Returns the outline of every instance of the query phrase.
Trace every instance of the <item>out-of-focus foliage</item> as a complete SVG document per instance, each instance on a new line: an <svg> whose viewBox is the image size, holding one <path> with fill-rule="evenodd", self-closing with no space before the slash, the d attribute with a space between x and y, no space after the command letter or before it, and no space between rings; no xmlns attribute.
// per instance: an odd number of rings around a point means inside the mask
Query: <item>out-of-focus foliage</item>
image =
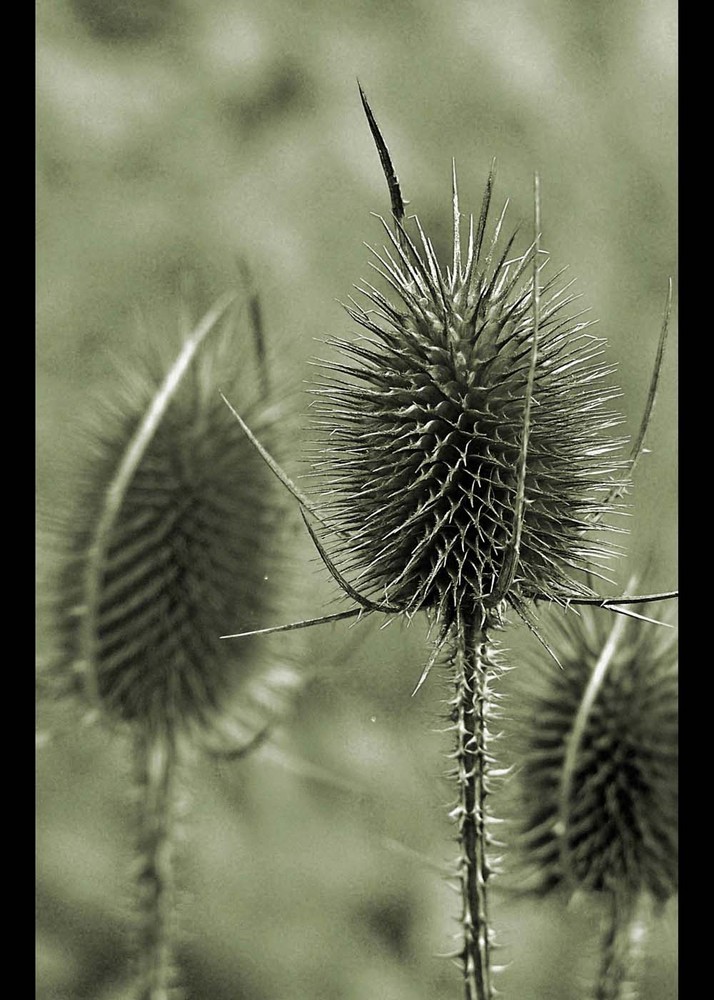
<svg viewBox="0 0 714 1000"><path fill-rule="evenodd" d="M38 4L38 493L47 507L63 494L71 422L114 370L110 355L130 351L138 313L176 315L186 274L210 296L237 282L236 257L247 259L261 294L271 348L302 377L309 357L329 353L313 339L353 332L339 304L366 270L364 241L379 242L380 228L369 212L388 212L387 194L356 91L360 77L389 144L405 195L444 253L449 241L451 156L458 164L463 211L476 207L492 156L498 158L496 200L511 197L510 218L530 225L533 170L541 174L543 239L556 267L567 264L609 343L607 360L618 361L628 430L636 430L654 356L668 278L675 271L676 6L669 0L632 4L474 0L289 4L281 0L45 0ZM439 732L449 685L437 670L415 700L408 697L424 664L423 626L379 628L375 619L349 629L345 623L280 638L280 649L313 676L290 723L250 760L207 764L191 781L181 867L185 981L190 1000L427 1000L459 996L458 974L436 953L451 950L456 900L437 870L453 856L443 758L449 739ZM38 776L38 998L125 998L123 942L130 921L127 876L132 854L131 785L124 746L91 728L62 730L63 717L44 705L40 722L56 735L41 755ZM565 914L553 903L515 899L494 889L494 919L509 967L499 982L506 997L572 998L595 961L596 916L578 899ZM628 548L652 590L675 583L675 340L673 335L645 457L637 470ZM653 1000L674 996L674 914L670 906L651 939L644 994ZM336 591L297 530L291 561L304 559L305 583L285 617L321 614ZM511 664L529 639L515 629L503 636ZM291 473L298 474L300 455L287 456ZM40 654L50 639L39 630Z"/></svg>

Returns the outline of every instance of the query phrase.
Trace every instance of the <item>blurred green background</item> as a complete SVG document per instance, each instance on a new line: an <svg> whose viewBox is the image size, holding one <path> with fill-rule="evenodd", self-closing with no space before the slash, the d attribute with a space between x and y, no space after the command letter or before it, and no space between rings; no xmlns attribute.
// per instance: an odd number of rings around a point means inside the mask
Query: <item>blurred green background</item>
<svg viewBox="0 0 714 1000"><path fill-rule="evenodd" d="M541 173L543 240L557 267L568 264L618 367L628 432L636 431L650 376L669 275L676 278L676 6L672 0L557 0L329 3L325 0L38 0L37 475L39 501L50 509L72 473L73 422L112 378L112 356L127 357L135 340L138 314L161 317L170 336L187 274L208 299L236 283L236 259L247 259L261 295L271 354L298 391L324 336L350 333L350 323L340 304L367 270L364 242L381 242L380 225L369 213L389 211L384 182L358 99L356 77L361 79L389 144L406 198L445 251L449 235L451 157L457 160L463 210L477 207L491 158L498 160L497 195L511 198L510 221L530 224L533 171ZM440 954L452 949L458 902L438 870L454 857L442 724L449 679L436 671L415 700L409 697L424 660L423 626L381 628L375 619L350 629L342 623L266 641L266 656L293 663L312 677L273 745L243 763L198 763L187 779L187 817L180 851L182 963L189 1000L430 1000L460 997L459 974ZM125 745L95 728L65 727L49 712L55 738L40 754L38 768L38 999L125 998L124 950L130 911L131 783ZM593 964L598 915L588 903L525 902L493 889L494 920L507 969L500 978L503 996L539 1000L576 997ZM630 563L619 571L614 590L637 568L646 590L670 588L676 581L676 325L674 321L659 401L631 500ZM652 933L643 995L652 1000L675 996L675 918L670 906ZM334 590L296 527L294 561L308 567L284 614L305 618L333 608ZM531 640L515 625L503 638L515 665ZM237 351L237 365L250 364L248 335ZM39 631L40 655L50 640ZM508 723L501 750L508 757ZM299 472L299 447L290 469Z"/></svg>

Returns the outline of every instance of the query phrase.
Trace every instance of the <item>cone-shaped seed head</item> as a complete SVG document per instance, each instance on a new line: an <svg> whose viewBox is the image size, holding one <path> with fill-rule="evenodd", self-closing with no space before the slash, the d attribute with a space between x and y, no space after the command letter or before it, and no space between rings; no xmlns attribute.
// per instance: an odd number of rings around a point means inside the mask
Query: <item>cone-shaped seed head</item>
<svg viewBox="0 0 714 1000"><path fill-rule="evenodd" d="M526 721L521 778L521 804L525 812L525 851L545 891L564 882L589 891L636 895L645 890L658 900L665 900L677 891L677 673L675 637L672 630L648 623L629 620L612 642L613 617L588 609L578 618L571 613L552 636L563 670L549 661L542 664L543 689L521 706Z"/></svg>
<svg viewBox="0 0 714 1000"><path fill-rule="evenodd" d="M74 506L69 530L71 559L67 561L60 581L60 630L64 638L64 655L58 671L78 670L77 683L85 687L90 677L100 707L116 719L162 728L205 724L222 705L243 674L250 648L220 641L219 636L239 623L261 623L271 591L270 554L278 517L275 480L234 421L218 389L242 394L244 408L264 435L269 432L249 390L251 379L236 368L253 370L250 361L237 360L239 346L227 327L211 334L192 359L124 487L112 517L105 517L118 470L156 399L169 367L149 358L144 344L140 370L125 372L125 387L104 404L97 420L99 446L92 462L87 462L86 484Z"/></svg>
<svg viewBox="0 0 714 1000"><path fill-rule="evenodd" d="M349 313L368 333L356 342L330 341L347 358L346 364L325 363L324 384L316 389L321 439L315 469L322 477L321 510L334 529L338 565L361 592L411 612L431 608L446 622L484 607L502 582L505 557L514 539L521 450L534 328L533 263L535 246L519 256L511 240L500 239L501 218L491 234L487 220L492 187L489 179L479 221L461 252L458 202L454 188L454 252L452 266L443 269L420 226L418 248L401 229L378 257L377 270L401 300L396 305L369 284L361 290L372 305L367 310L354 304ZM568 309L573 301L560 274L540 286L538 344L534 374L519 560L505 597L523 599L542 593L556 600L590 591L571 574L608 553L607 546L588 537L621 464L613 455L623 444L611 435L618 421L606 405L618 393L606 384L612 369L597 360L604 347Z"/></svg>

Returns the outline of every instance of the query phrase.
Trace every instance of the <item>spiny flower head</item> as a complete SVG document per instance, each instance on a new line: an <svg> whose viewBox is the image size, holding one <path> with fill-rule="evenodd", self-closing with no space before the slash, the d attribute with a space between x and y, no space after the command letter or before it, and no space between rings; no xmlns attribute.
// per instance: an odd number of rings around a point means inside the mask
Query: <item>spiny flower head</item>
<svg viewBox="0 0 714 1000"><path fill-rule="evenodd" d="M249 670L251 647L236 648L218 638L235 621L260 621L271 603L273 540L280 519L274 478L233 421L218 388L248 393L255 422L268 434L267 409L250 389L249 361L240 357L231 323L214 332L226 303L203 318L170 365L162 359L160 346L149 338L111 398L103 397L95 420L94 453L85 463L84 480L63 527L66 553L58 573L55 622L61 638L61 651L51 673L91 699L110 719L135 724L145 731L205 728L226 706L239 681Z"/></svg>
<svg viewBox="0 0 714 1000"><path fill-rule="evenodd" d="M344 364L323 362L326 374L318 393L320 445L315 468L322 478L321 511L334 536L335 563L365 595L411 614L423 607L448 625L461 614L482 613L506 600L515 605L539 595L555 601L592 593L577 577L578 571L608 555L609 546L589 538L623 463L614 456L623 443L611 433L620 420L606 406L619 392L607 384L613 368L599 360L605 343L588 332L589 323L570 313L572 297L560 271L541 287L538 241L520 254L514 250L515 235L501 240L505 210L488 236L493 175L489 177L477 225L471 218L467 246L462 250L460 215L454 178L453 259L444 269L417 219L418 245L398 220L388 248L376 254L376 269L399 299L396 304L369 283L360 288L371 308L352 303L348 313L366 332L358 341L330 340L347 360Z"/></svg>
<svg viewBox="0 0 714 1000"><path fill-rule="evenodd" d="M520 805L525 809L524 835L525 855L534 868L543 892L564 883L572 888L636 897L643 890L662 902L674 894L677 887L677 781L678 701L676 642L673 630L644 621L621 618L614 622L602 611L583 609L578 617L571 613L554 623L553 643L563 666L561 670L550 660L542 662L542 689L522 704L525 735L520 781Z"/></svg>

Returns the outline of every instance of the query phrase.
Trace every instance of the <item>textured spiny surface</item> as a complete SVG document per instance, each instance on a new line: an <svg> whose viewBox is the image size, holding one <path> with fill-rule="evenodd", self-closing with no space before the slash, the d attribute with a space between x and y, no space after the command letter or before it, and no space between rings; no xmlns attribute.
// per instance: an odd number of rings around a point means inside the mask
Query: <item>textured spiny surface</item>
<svg viewBox="0 0 714 1000"><path fill-rule="evenodd" d="M526 743L521 773L522 803L526 813L525 842L527 857L536 869L544 892L562 883L592 891L632 897L644 891L663 902L675 893L677 886L677 711L678 703L676 645L672 631L643 621L627 620L605 663L603 657L614 622L600 611L583 609L579 616L569 615L555 625L554 643L563 668L543 662L544 689L525 706ZM601 683L594 689L591 681L597 663L603 666Z"/></svg>
<svg viewBox="0 0 714 1000"><path fill-rule="evenodd" d="M88 674L93 675L99 707L113 718L162 729L207 723L233 690L251 649L222 642L218 637L239 621L260 622L270 595L270 550L277 519L275 480L235 423L219 393L219 384L231 391L231 372L236 381L235 342L227 325L202 344L153 433L126 487L103 540L98 530L114 475L158 392L168 367L144 344L139 365L124 373L124 384L111 400L104 400L96 422L96 452L86 470L85 482L70 514L68 556L59 583L59 628L63 638L63 653L55 672L67 676L74 672L76 687L85 688ZM253 406L253 420L261 427L261 410ZM88 573L94 573L95 587L88 586ZM87 663L87 645L93 652Z"/></svg>
<svg viewBox="0 0 714 1000"><path fill-rule="evenodd" d="M618 392L602 383L613 369L596 361L604 347L567 308L573 300L557 275L542 287L518 562L504 589L505 563L518 530L517 495L534 332L533 274L535 245L519 256L513 250L514 237L500 241L503 215L486 239L492 184L490 177L477 226L471 223L466 253L462 259L458 202L454 183L454 248L452 265L443 270L417 220L419 249L400 225L374 266L401 299L397 306L370 284L361 290L375 309L353 305L348 312L368 333L355 343L337 339L329 341L348 359L346 364L324 362L324 384L316 389L321 438L314 469L321 478L321 511L332 529L338 567L366 597L385 600L409 614L425 607L447 626L455 621L458 610L477 616L506 597L514 605L539 593L555 600L590 592L573 574L608 554L608 547L587 537L622 466L614 456L621 444L610 433L619 421L605 406Z"/></svg>

